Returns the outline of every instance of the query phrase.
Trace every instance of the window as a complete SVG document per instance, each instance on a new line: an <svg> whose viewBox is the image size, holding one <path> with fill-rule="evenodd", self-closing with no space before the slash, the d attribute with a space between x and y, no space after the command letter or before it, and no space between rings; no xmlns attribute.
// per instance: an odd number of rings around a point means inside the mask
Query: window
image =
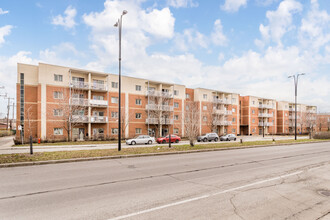
<svg viewBox="0 0 330 220"><path fill-rule="evenodd" d="M141 119L142 118L142 114L140 113L136 113L136 115L135 113L136 119Z"/></svg>
<svg viewBox="0 0 330 220"><path fill-rule="evenodd" d="M118 88L118 82L111 82L112 88Z"/></svg>
<svg viewBox="0 0 330 220"><path fill-rule="evenodd" d="M93 100L104 100L104 97L99 95L93 95Z"/></svg>
<svg viewBox="0 0 330 220"><path fill-rule="evenodd" d="M61 82L63 81L63 75L55 74L54 75L54 81Z"/></svg>
<svg viewBox="0 0 330 220"><path fill-rule="evenodd" d="M252 132L255 133L255 128L254 129L253 127Z"/></svg>
<svg viewBox="0 0 330 220"><path fill-rule="evenodd" d="M252 114L255 114L255 110L252 110Z"/></svg>
<svg viewBox="0 0 330 220"><path fill-rule="evenodd" d="M255 123L255 119L252 119L252 123Z"/></svg>
<svg viewBox="0 0 330 220"><path fill-rule="evenodd" d="M207 100L205 99L207 99L207 94L203 94L203 99Z"/></svg>
<svg viewBox="0 0 330 220"><path fill-rule="evenodd" d="M179 129L175 128L174 129L174 134L179 134Z"/></svg>
<svg viewBox="0 0 330 220"><path fill-rule="evenodd" d="M111 97L111 103L118 103L118 97Z"/></svg>
<svg viewBox="0 0 330 220"><path fill-rule="evenodd" d="M174 120L178 120L179 118L179 116L178 115L174 115Z"/></svg>
<svg viewBox="0 0 330 220"><path fill-rule="evenodd" d="M255 103L255 101L252 101L253 106Z"/></svg>
<svg viewBox="0 0 330 220"><path fill-rule="evenodd" d="M178 102L174 102L174 106L175 108L179 108L179 103Z"/></svg>
<svg viewBox="0 0 330 220"><path fill-rule="evenodd" d="M54 97L54 99L63 99L63 93L58 91L54 91L53 95Z"/></svg>
<svg viewBox="0 0 330 220"><path fill-rule="evenodd" d="M190 99L190 94L186 94L186 99Z"/></svg>
<svg viewBox="0 0 330 220"><path fill-rule="evenodd" d="M236 111L235 107L234 109L233 107L232 112L235 113Z"/></svg>
<svg viewBox="0 0 330 220"><path fill-rule="evenodd" d="M236 129L233 128L232 131L232 133L236 133Z"/></svg>
<svg viewBox="0 0 330 220"><path fill-rule="evenodd" d="M142 129L140 128L136 128L135 131L136 134L141 134L142 133Z"/></svg>
<svg viewBox="0 0 330 220"><path fill-rule="evenodd" d="M203 110L207 110L207 106L205 104L203 107Z"/></svg>
<svg viewBox="0 0 330 220"><path fill-rule="evenodd" d="M203 116L203 121L207 121L207 116Z"/></svg>
<svg viewBox="0 0 330 220"><path fill-rule="evenodd" d="M54 109L54 113L53 111L54 115L55 116L63 116L63 110L61 109Z"/></svg>
<svg viewBox="0 0 330 220"><path fill-rule="evenodd" d="M285 112L285 116L288 116L287 112L286 114Z"/></svg>
<svg viewBox="0 0 330 220"><path fill-rule="evenodd" d="M118 118L118 112L111 112L111 117L114 118Z"/></svg>
<svg viewBox="0 0 330 220"><path fill-rule="evenodd" d="M54 135L63 135L63 128L54 128Z"/></svg>
<svg viewBox="0 0 330 220"><path fill-rule="evenodd" d="M142 102L141 99L136 99L136 105L141 105Z"/></svg>
<svg viewBox="0 0 330 220"><path fill-rule="evenodd" d="M141 89L141 85L136 85L136 91L141 91L142 87Z"/></svg>
<svg viewBox="0 0 330 220"><path fill-rule="evenodd" d="M189 106L187 104L186 106L186 110L189 110Z"/></svg>
<svg viewBox="0 0 330 220"><path fill-rule="evenodd" d="M232 122L236 122L236 118L232 118Z"/></svg>
<svg viewBox="0 0 330 220"><path fill-rule="evenodd" d="M174 90L174 95L178 96L179 95L179 91L178 90Z"/></svg>
<svg viewBox="0 0 330 220"><path fill-rule="evenodd" d="M234 98L232 98L232 103L236 103L236 99Z"/></svg>
<svg viewBox="0 0 330 220"><path fill-rule="evenodd" d="M111 131L112 134L118 134L118 128L112 128Z"/></svg>

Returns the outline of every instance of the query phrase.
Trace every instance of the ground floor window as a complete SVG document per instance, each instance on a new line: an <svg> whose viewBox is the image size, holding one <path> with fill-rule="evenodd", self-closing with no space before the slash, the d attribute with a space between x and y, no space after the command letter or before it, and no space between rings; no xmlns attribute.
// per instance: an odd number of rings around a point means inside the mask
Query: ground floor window
<svg viewBox="0 0 330 220"><path fill-rule="evenodd" d="M118 134L118 128L112 128L111 131L112 134Z"/></svg>
<svg viewBox="0 0 330 220"><path fill-rule="evenodd" d="M63 128L54 128L54 135L63 135Z"/></svg>
<svg viewBox="0 0 330 220"><path fill-rule="evenodd" d="M236 129L233 128L232 131L232 133L236 133Z"/></svg>
<svg viewBox="0 0 330 220"><path fill-rule="evenodd" d="M142 133L142 129L140 128L136 128L135 131L136 134L141 134Z"/></svg>
<svg viewBox="0 0 330 220"><path fill-rule="evenodd" d="M175 128L174 129L174 134L179 134L179 129Z"/></svg>

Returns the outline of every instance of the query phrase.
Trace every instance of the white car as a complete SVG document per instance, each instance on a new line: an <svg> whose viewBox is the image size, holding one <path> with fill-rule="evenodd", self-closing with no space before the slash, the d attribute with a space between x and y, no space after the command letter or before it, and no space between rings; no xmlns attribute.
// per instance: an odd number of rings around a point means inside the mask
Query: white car
<svg viewBox="0 0 330 220"><path fill-rule="evenodd" d="M154 137L150 137L149 135L140 135L135 138L126 140L126 144L128 145L143 144L151 144L155 142L155 141Z"/></svg>

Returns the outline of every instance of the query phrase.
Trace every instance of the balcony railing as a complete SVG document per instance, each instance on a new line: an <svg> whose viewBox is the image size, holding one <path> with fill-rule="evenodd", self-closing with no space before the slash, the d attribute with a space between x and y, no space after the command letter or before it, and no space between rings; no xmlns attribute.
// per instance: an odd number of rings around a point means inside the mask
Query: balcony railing
<svg viewBox="0 0 330 220"><path fill-rule="evenodd" d="M230 100L226 99L223 99L215 98L213 99L213 103L220 104L232 104Z"/></svg>
<svg viewBox="0 0 330 220"><path fill-rule="evenodd" d="M106 116L91 116L91 123L104 123L108 122L108 117Z"/></svg>
<svg viewBox="0 0 330 220"><path fill-rule="evenodd" d="M290 115L289 118L291 120L295 120L295 116L294 115ZM300 117L301 116L297 115L297 119L300 119Z"/></svg>
<svg viewBox="0 0 330 220"><path fill-rule="evenodd" d="M108 106L108 101L106 100L101 100L91 99L90 101L89 99L89 103L91 106L100 107L104 107Z"/></svg>
<svg viewBox="0 0 330 220"><path fill-rule="evenodd" d="M273 122L259 122L259 124L257 125L262 126L273 126L274 125Z"/></svg>
<svg viewBox="0 0 330 220"><path fill-rule="evenodd" d="M72 88L85 89L89 89L89 84L84 82L77 81L73 81L71 82Z"/></svg>
<svg viewBox="0 0 330 220"><path fill-rule="evenodd" d="M162 124L164 125L169 124L173 124L173 119L169 119L161 118L160 120L157 118L147 118L146 120L146 124Z"/></svg>
<svg viewBox="0 0 330 220"><path fill-rule="evenodd" d="M87 123L89 122L88 118L89 120L88 116L84 115L72 115L71 118L71 122L74 123Z"/></svg>
<svg viewBox="0 0 330 220"><path fill-rule="evenodd" d="M91 83L91 88L92 90L107 91L107 85L103 83Z"/></svg>
<svg viewBox="0 0 330 220"><path fill-rule="evenodd" d="M152 110L167 111L173 111L173 106L165 105L149 104L147 104L146 107L147 110Z"/></svg>
<svg viewBox="0 0 330 220"><path fill-rule="evenodd" d="M295 123L289 123L289 127L295 127ZM301 126L301 124L299 123L297 123L297 127Z"/></svg>
<svg viewBox="0 0 330 220"><path fill-rule="evenodd" d="M266 104L259 104L259 108L264 108L271 109L274 107L272 105Z"/></svg>
<svg viewBox="0 0 330 220"><path fill-rule="evenodd" d="M260 113L259 112L258 117L274 117L274 114L272 113Z"/></svg>
<svg viewBox="0 0 330 220"><path fill-rule="evenodd" d="M172 93L160 91L150 90L151 91L147 91L146 93L147 97L148 95L151 96L161 97L168 98L172 98L173 96L173 94Z"/></svg>
<svg viewBox="0 0 330 220"><path fill-rule="evenodd" d="M218 109L214 109L213 113L215 114L222 115L232 115L233 114L232 111L228 110Z"/></svg>
<svg viewBox="0 0 330 220"><path fill-rule="evenodd" d="M220 120L222 121L214 121L214 125L221 126L225 126L232 125L232 121L224 121Z"/></svg>
<svg viewBox="0 0 330 220"><path fill-rule="evenodd" d="M84 106L88 106L88 99L80 98L71 98L70 100L70 104L73 105Z"/></svg>

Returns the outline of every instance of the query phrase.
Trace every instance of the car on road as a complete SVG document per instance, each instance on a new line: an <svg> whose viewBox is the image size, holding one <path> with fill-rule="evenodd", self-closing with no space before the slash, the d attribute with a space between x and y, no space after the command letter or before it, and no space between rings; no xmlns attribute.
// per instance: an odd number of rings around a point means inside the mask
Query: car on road
<svg viewBox="0 0 330 220"><path fill-rule="evenodd" d="M216 143L219 139L219 136L215 133L207 133L207 134L200 136L197 137L197 141L199 142L203 141L204 142L211 141L215 141Z"/></svg>
<svg viewBox="0 0 330 220"><path fill-rule="evenodd" d="M228 134L220 137L220 141L229 141L233 140L236 141L236 137L237 138L235 134Z"/></svg>
<svg viewBox="0 0 330 220"><path fill-rule="evenodd" d="M168 135L164 137L157 138L156 142L159 144L164 143L169 143L169 135ZM179 136L175 135L171 135L171 143L176 142L174 143L179 143L180 140L181 142L181 138Z"/></svg>
<svg viewBox="0 0 330 220"><path fill-rule="evenodd" d="M136 137L135 138L126 140L126 144L128 145L143 144L151 144L155 142L155 141L154 137L150 137L149 135L140 135Z"/></svg>

